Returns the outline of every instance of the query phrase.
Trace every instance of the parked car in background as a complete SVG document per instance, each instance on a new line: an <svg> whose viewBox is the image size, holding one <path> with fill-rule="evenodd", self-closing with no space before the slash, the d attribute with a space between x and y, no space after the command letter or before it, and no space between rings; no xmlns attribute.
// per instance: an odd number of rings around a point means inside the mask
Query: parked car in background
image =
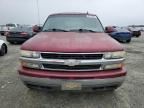
<svg viewBox="0 0 144 108"><path fill-rule="evenodd" d="M137 37L141 36L141 30L139 30L135 27L128 27L128 29L132 34L133 37Z"/></svg>
<svg viewBox="0 0 144 108"><path fill-rule="evenodd" d="M10 43L12 44L17 43L23 43L24 42L35 35L35 33L33 31L32 27L28 27L24 26L25 27L21 26L18 26L20 27L17 27L13 29L12 29L8 32L5 33L6 37L6 40Z"/></svg>
<svg viewBox="0 0 144 108"><path fill-rule="evenodd" d="M12 23L8 23L10 24L2 25L0 31L0 32L2 36L6 33L4 32L7 32L14 28L21 26L18 24Z"/></svg>
<svg viewBox="0 0 144 108"><path fill-rule="evenodd" d="M0 39L0 56L2 56L6 54L8 50L8 48L5 42L6 41L4 41Z"/></svg>
<svg viewBox="0 0 144 108"><path fill-rule="evenodd" d="M21 79L26 86L30 88L37 87L48 88L48 90L86 90L90 91L101 90L113 90L120 86L123 82L125 78L127 72L124 66L125 54L124 48L122 47L120 43L115 40L105 33L100 21L97 16L93 14L83 13L60 13L56 14L53 14L48 17L43 27L41 32L35 36L24 43L21 47L21 55L20 60L21 64L19 70L19 74ZM35 31L39 32L42 28L36 27ZM36 28L41 29L36 31Z"/></svg>
<svg viewBox="0 0 144 108"><path fill-rule="evenodd" d="M6 33L4 32L7 32L16 27L19 27L21 25L13 23L8 23L10 24L2 25L0 31L0 32L2 36Z"/></svg>
<svg viewBox="0 0 144 108"><path fill-rule="evenodd" d="M132 34L131 32L124 28L116 27L115 28L111 28L112 30L112 32L108 32L110 36L120 42L124 42L127 43L131 42ZM106 30L107 32L107 29Z"/></svg>

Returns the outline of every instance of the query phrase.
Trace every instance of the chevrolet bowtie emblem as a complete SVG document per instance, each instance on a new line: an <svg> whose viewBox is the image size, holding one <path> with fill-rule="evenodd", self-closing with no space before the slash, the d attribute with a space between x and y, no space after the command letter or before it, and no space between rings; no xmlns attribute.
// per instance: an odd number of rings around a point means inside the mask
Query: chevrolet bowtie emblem
<svg viewBox="0 0 144 108"><path fill-rule="evenodd" d="M71 59L67 59L69 60L65 60L64 64L70 66L75 66L80 64L80 61L79 60Z"/></svg>

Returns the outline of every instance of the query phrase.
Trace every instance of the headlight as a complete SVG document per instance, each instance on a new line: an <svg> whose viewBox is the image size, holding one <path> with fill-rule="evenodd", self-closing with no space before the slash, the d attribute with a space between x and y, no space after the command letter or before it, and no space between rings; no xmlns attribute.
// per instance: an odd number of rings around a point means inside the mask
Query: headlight
<svg viewBox="0 0 144 108"><path fill-rule="evenodd" d="M34 58L39 58L40 56L39 52L32 51L22 50L21 51L21 57Z"/></svg>
<svg viewBox="0 0 144 108"><path fill-rule="evenodd" d="M121 63L120 64L116 64L106 65L104 67L105 70L115 69L119 69L123 67L121 66L125 65Z"/></svg>
<svg viewBox="0 0 144 108"><path fill-rule="evenodd" d="M104 58L107 59L113 59L124 58L126 54L125 51L118 51L116 52L109 52L104 55Z"/></svg>
<svg viewBox="0 0 144 108"><path fill-rule="evenodd" d="M33 63L22 61L21 60L21 65L24 67L32 68L36 69L40 69L41 67L41 65L39 64Z"/></svg>

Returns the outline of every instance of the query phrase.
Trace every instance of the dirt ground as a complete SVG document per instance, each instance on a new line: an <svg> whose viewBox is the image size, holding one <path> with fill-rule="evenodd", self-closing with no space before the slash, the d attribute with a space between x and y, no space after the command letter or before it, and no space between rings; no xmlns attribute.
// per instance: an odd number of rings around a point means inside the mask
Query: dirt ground
<svg viewBox="0 0 144 108"><path fill-rule="evenodd" d="M131 43L129 44L123 44L123 46L125 46L127 53L126 68L127 66L128 74L126 80L123 85L114 92L106 92L84 93L79 93L57 92L50 92L42 90L30 90L24 86L20 80L19 79L17 71L19 64L19 51L20 45L12 45L8 43L8 50L9 48L8 54L2 57L0 57L0 107L3 108L144 108L144 32L140 38L133 38ZM5 39L4 37L0 36L1 39Z"/></svg>

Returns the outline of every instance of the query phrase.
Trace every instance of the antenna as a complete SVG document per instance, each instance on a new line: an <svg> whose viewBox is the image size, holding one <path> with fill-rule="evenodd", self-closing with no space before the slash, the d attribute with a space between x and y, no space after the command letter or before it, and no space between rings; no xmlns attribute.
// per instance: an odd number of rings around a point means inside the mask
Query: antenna
<svg viewBox="0 0 144 108"><path fill-rule="evenodd" d="M37 4L37 8L38 14L37 12L38 18L38 23L40 26L40 19L39 6L39 0L36 0Z"/></svg>

